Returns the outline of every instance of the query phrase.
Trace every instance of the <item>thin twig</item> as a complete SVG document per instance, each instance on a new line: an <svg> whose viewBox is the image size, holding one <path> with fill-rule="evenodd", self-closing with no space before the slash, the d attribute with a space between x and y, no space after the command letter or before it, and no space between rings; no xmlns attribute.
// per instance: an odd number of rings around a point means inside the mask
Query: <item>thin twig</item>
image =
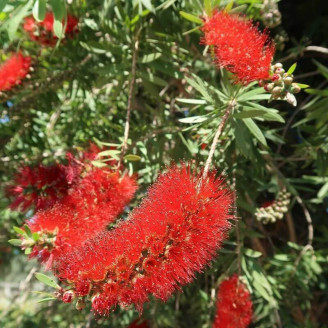
<svg viewBox="0 0 328 328"><path fill-rule="evenodd" d="M236 103L235 99L232 99L229 103L225 111L216 133L213 140L208 157L205 164L203 173L202 177L200 181L200 186L202 182L202 181L206 179L209 170L214 154L218 141L222 134L224 128L229 117L229 116L236 104Z"/></svg>
<svg viewBox="0 0 328 328"><path fill-rule="evenodd" d="M308 240L307 244L308 246L312 246L313 238L314 234L313 232L313 228L312 219L310 214L302 199L298 196L296 196L296 199L297 201L301 206L303 210L308 226Z"/></svg>
<svg viewBox="0 0 328 328"><path fill-rule="evenodd" d="M127 145L129 134L130 124L130 120L132 105L132 103L134 95L134 87L136 79L136 69L138 53L139 41L139 35L141 30L140 28L136 35L136 39L134 45L132 60L131 78L129 88L126 119L125 126L123 144L122 142L122 147L120 159L118 165L119 167L122 162L127 149Z"/></svg>

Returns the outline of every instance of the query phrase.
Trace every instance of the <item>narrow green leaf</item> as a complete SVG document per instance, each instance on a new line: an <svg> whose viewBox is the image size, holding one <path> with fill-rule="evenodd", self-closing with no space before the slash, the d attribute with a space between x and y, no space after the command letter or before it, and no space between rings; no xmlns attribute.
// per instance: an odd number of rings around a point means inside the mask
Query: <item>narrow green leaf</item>
<svg viewBox="0 0 328 328"><path fill-rule="evenodd" d="M200 92L205 99L209 102L212 103L214 102L212 98L207 91L205 86L203 82L198 78L198 80L196 76L194 76L197 80L197 82L187 77L185 77L186 81L194 88L199 92Z"/></svg>
<svg viewBox="0 0 328 328"><path fill-rule="evenodd" d="M199 24L203 24L203 20L198 17L188 13L181 11L179 12L182 17L192 22Z"/></svg>
<svg viewBox="0 0 328 328"><path fill-rule="evenodd" d="M45 17L46 11L46 0L36 0L35 4L34 4L32 13L33 13L34 18L38 21L43 21Z"/></svg>
<svg viewBox="0 0 328 328"><path fill-rule="evenodd" d="M224 10L225 12L229 12L232 8L234 3L234 0L231 0L226 6Z"/></svg>
<svg viewBox="0 0 328 328"><path fill-rule="evenodd" d="M51 287L58 289L60 289L60 286L51 278L41 273L35 273L35 277L41 282Z"/></svg>
<svg viewBox="0 0 328 328"><path fill-rule="evenodd" d="M65 0L51 0L51 6L54 14L55 20L59 21L61 22L64 18L66 14L66 9Z"/></svg>
<svg viewBox="0 0 328 328"><path fill-rule="evenodd" d="M180 98L175 99L179 102L183 103L199 105L203 105L207 103L205 100L197 99L181 98Z"/></svg>
<svg viewBox="0 0 328 328"><path fill-rule="evenodd" d="M22 244L22 240L18 239L12 239L7 241L9 242L9 243L14 246L21 246Z"/></svg>
<svg viewBox="0 0 328 328"><path fill-rule="evenodd" d="M26 256L27 255L28 255L32 253L32 248L28 247L30 248L26 248L24 252Z"/></svg>
<svg viewBox="0 0 328 328"><path fill-rule="evenodd" d="M141 1L144 6L145 7L150 11L154 13L155 11L155 10L153 6L154 5L152 5L150 0L141 0Z"/></svg>
<svg viewBox="0 0 328 328"><path fill-rule="evenodd" d="M26 232L22 229L18 227L14 226L13 229L15 232L19 234L24 236L25 234L26 236Z"/></svg>
<svg viewBox="0 0 328 328"><path fill-rule="evenodd" d="M40 236L39 235L37 232L34 232L32 235L32 237L34 241L38 241Z"/></svg>
<svg viewBox="0 0 328 328"><path fill-rule="evenodd" d="M260 257L261 255L262 257L262 253L258 251L254 251L256 250L246 248L244 252L245 255L249 257L256 258Z"/></svg>
<svg viewBox="0 0 328 328"><path fill-rule="evenodd" d="M296 83L299 87L303 89L307 88L311 87L310 86L306 84Z"/></svg>
<svg viewBox="0 0 328 328"><path fill-rule="evenodd" d="M328 182L324 184L319 191L317 197L321 199L323 199L328 193Z"/></svg>
<svg viewBox="0 0 328 328"><path fill-rule="evenodd" d="M297 66L297 63L295 63L288 69L287 74L290 74L291 75L295 70Z"/></svg>
<svg viewBox="0 0 328 328"><path fill-rule="evenodd" d="M233 116L236 118L240 119L256 117L263 117L264 114L267 113L267 112L263 110L259 110L255 109L248 110L244 108L241 112L237 113L236 112Z"/></svg>
<svg viewBox="0 0 328 328"><path fill-rule="evenodd" d="M140 161L141 159L141 157L137 155L131 154L129 154L125 156L124 159L128 161Z"/></svg>
<svg viewBox="0 0 328 328"><path fill-rule="evenodd" d="M37 301L37 303L41 303L50 301L58 299L54 297L48 297L50 298L45 298L41 300Z"/></svg>
<svg viewBox="0 0 328 328"><path fill-rule="evenodd" d="M57 20L55 20L53 25L53 29L56 36L60 39L64 37L64 33L63 24L61 21Z"/></svg>
<svg viewBox="0 0 328 328"><path fill-rule="evenodd" d="M110 150L106 150L98 153L97 156L100 157L104 157L116 155L120 153L120 150L117 150L114 149Z"/></svg>
<svg viewBox="0 0 328 328"><path fill-rule="evenodd" d="M194 28L189 30L182 33L183 35L187 35L197 31L199 31L200 27L198 26Z"/></svg>
<svg viewBox="0 0 328 328"><path fill-rule="evenodd" d="M192 117L191 117L179 119L179 122L183 123L192 124L200 123L205 121L208 120L208 117L202 116L194 116Z"/></svg>
<svg viewBox="0 0 328 328"><path fill-rule="evenodd" d="M211 17L212 15L212 5L211 0L204 0L204 8L207 15L207 16Z"/></svg>
<svg viewBox="0 0 328 328"><path fill-rule="evenodd" d="M26 223L23 227L24 231L25 231L27 236L31 238L33 238L32 235L32 233L28 225Z"/></svg>
<svg viewBox="0 0 328 328"><path fill-rule="evenodd" d="M0 0L0 12L2 12L2 11L6 5L8 1L9 0Z"/></svg>
<svg viewBox="0 0 328 328"><path fill-rule="evenodd" d="M100 161L93 161L90 163L96 167L101 168L106 166L107 164L104 163Z"/></svg>
<svg viewBox="0 0 328 328"><path fill-rule="evenodd" d="M143 56L142 60L141 58L141 63L149 63L153 61L154 61L162 56L162 54L160 53L154 53L150 54Z"/></svg>
<svg viewBox="0 0 328 328"><path fill-rule="evenodd" d="M250 118L245 118L247 119L243 119L243 121L249 130L254 136L254 137L264 145L267 146L267 144L265 138L263 134L255 122Z"/></svg>

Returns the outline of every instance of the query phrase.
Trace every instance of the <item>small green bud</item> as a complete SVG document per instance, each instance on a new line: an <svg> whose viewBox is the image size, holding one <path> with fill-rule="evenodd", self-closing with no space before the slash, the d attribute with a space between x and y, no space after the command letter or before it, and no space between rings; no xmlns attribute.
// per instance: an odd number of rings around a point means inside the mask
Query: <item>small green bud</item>
<svg viewBox="0 0 328 328"><path fill-rule="evenodd" d="M301 89L296 83L293 83L291 88L291 92L294 93L298 93L302 90Z"/></svg>

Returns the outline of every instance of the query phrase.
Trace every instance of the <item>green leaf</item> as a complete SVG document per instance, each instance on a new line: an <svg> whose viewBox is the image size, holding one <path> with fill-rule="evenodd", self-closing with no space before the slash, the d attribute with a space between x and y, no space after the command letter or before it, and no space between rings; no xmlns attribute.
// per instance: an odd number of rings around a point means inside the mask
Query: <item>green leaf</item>
<svg viewBox="0 0 328 328"><path fill-rule="evenodd" d="M25 231L27 236L31 238L33 238L32 235L32 233L28 225L25 224L23 227L24 231Z"/></svg>
<svg viewBox="0 0 328 328"><path fill-rule="evenodd" d="M98 153L97 156L100 157L114 156L120 153L120 150L117 150L113 149L111 150L106 150Z"/></svg>
<svg viewBox="0 0 328 328"><path fill-rule="evenodd" d="M243 121L251 133L253 134L256 139L260 141L263 145L267 146L267 144L265 138L263 134L255 122L250 118L245 118L247 119L243 119Z"/></svg>
<svg viewBox="0 0 328 328"><path fill-rule="evenodd" d="M60 286L51 278L41 273L35 273L35 277L41 282L51 287L58 289L60 289Z"/></svg>
<svg viewBox="0 0 328 328"><path fill-rule="evenodd" d="M6 5L8 1L9 0L0 0L0 12L2 12L2 11Z"/></svg>
<svg viewBox="0 0 328 328"><path fill-rule="evenodd" d="M192 22L199 24L203 24L203 20L198 17L191 14L187 13L183 11L181 11L179 12L182 17Z"/></svg>
<svg viewBox="0 0 328 328"><path fill-rule="evenodd" d="M64 33L62 32L64 32L63 23L61 21L55 20L53 25L53 29L56 36L60 39L64 37Z"/></svg>
<svg viewBox="0 0 328 328"><path fill-rule="evenodd" d="M34 4L32 12L34 17L37 21L43 21L45 17L46 11L46 0L36 0L35 4Z"/></svg>
<svg viewBox="0 0 328 328"><path fill-rule="evenodd" d="M155 10L153 6L154 5L152 5L150 0L141 0L141 1L144 6L145 7L150 11L154 13L155 11Z"/></svg>
<svg viewBox="0 0 328 328"><path fill-rule="evenodd" d="M7 26L8 35L10 40L13 40L18 27L23 19L27 14L29 10L33 3L33 0L29 0L26 4L18 9L16 14L16 9L14 14L12 14L12 18L9 21Z"/></svg>
<svg viewBox="0 0 328 328"><path fill-rule="evenodd" d="M21 246L22 244L22 240L18 239L12 239L7 241L9 242L9 243L14 246Z"/></svg>
<svg viewBox="0 0 328 328"><path fill-rule="evenodd" d="M256 117L263 117L264 114L267 113L266 111L262 110L253 109L247 110L249 109L244 108L241 112L237 113L236 112L233 116L236 118L240 119Z"/></svg>
<svg viewBox="0 0 328 328"><path fill-rule="evenodd" d="M34 232L32 235L32 237L34 241L38 241L40 236L39 235L37 232Z"/></svg>
<svg viewBox="0 0 328 328"><path fill-rule="evenodd" d="M328 182L324 184L319 191L317 197L321 199L323 199L328 193Z"/></svg>
<svg viewBox="0 0 328 328"><path fill-rule="evenodd" d="M28 255L32 253L32 248L28 247L30 248L26 248L24 253L26 254L24 255Z"/></svg>
<svg viewBox="0 0 328 328"><path fill-rule="evenodd" d="M41 303L50 301L58 299L54 297L48 297L50 298L45 298L41 300L37 301L37 303Z"/></svg>
<svg viewBox="0 0 328 328"><path fill-rule="evenodd" d="M225 12L229 12L232 8L234 3L234 0L231 0L226 6L224 10Z"/></svg>
<svg viewBox="0 0 328 328"><path fill-rule="evenodd" d="M99 161L93 161L90 163L96 167L101 168L107 166L107 164L103 162Z"/></svg>
<svg viewBox="0 0 328 328"><path fill-rule="evenodd" d="M13 229L16 233L24 236L26 235L26 232L22 229L18 227L14 226Z"/></svg>
<svg viewBox="0 0 328 328"><path fill-rule="evenodd" d="M185 77L186 81L194 88L199 92L200 92L205 99L209 102L212 103L214 102L212 98L207 91L205 85L199 77L195 76L193 77L198 81L195 81L187 77Z"/></svg>
<svg viewBox="0 0 328 328"><path fill-rule="evenodd" d="M288 69L287 74L290 74L291 75L295 70L297 66L297 63L295 63Z"/></svg>
<svg viewBox="0 0 328 328"><path fill-rule="evenodd" d="M211 0L204 0L204 8L207 15L207 16L211 17L212 15L212 5Z"/></svg>
<svg viewBox="0 0 328 328"><path fill-rule="evenodd" d="M162 56L162 54L160 53L152 53L154 54L150 54L143 56L142 60L141 58L141 63L149 63L153 61L154 61Z"/></svg>
<svg viewBox="0 0 328 328"><path fill-rule="evenodd" d="M131 154L129 154L125 156L124 159L128 161L140 161L141 159L141 157L137 155Z"/></svg>
<svg viewBox="0 0 328 328"><path fill-rule="evenodd" d="M205 121L208 120L208 117L204 116L194 116L192 117L191 117L179 119L179 122L183 123L192 124L200 123Z"/></svg>
<svg viewBox="0 0 328 328"><path fill-rule="evenodd" d="M207 103L205 100L197 99L181 98L180 98L175 99L179 102L183 103L199 105L203 105Z"/></svg>
<svg viewBox="0 0 328 328"><path fill-rule="evenodd" d="M306 84L296 83L299 87L303 89L307 88L311 87L310 86Z"/></svg>
<svg viewBox="0 0 328 328"><path fill-rule="evenodd" d="M245 253L246 256L254 258L257 258L263 255L262 254L261 252L246 248L244 253Z"/></svg>

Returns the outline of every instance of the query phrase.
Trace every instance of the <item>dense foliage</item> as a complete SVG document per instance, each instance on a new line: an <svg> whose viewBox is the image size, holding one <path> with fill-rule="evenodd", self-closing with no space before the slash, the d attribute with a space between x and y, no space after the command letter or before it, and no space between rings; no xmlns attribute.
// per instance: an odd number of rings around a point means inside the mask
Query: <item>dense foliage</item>
<svg viewBox="0 0 328 328"><path fill-rule="evenodd" d="M328 224L328 75L326 23L328 13L323 11L325 1L251 0L133 0L129 1L115 0L0 0L0 36L1 44L0 81L0 277L0 327L212 327L219 314L229 321L229 309L235 309L250 327L325 328L328 321ZM123 277L104 287L105 296L99 297L97 274L109 275L112 271ZM131 288L131 278L136 272L154 274ZM221 305L220 292L225 291L228 301L240 296L239 302ZM51 226L57 236L44 232ZM94 312L110 316L99 317L90 311L93 304ZM237 293L227 293L235 284ZM81 272L94 276L81 278ZM312 16L313 5L318 17ZM129 262L122 261L121 252Z"/></svg>

